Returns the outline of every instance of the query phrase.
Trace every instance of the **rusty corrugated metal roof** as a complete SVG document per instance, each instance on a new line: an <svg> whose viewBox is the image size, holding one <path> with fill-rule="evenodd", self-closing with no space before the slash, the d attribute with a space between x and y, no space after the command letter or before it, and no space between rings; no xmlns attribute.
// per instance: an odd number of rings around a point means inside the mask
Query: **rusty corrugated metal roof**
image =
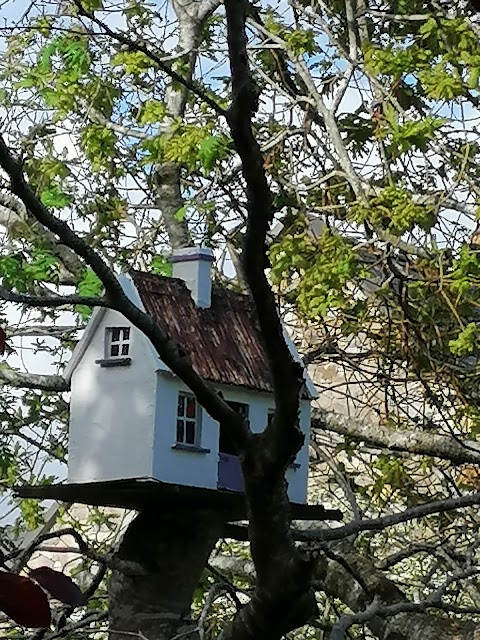
<svg viewBox="0 0 480 640"><path fill-rule="evenodd" d="M248 296L214 284L212 288L212 302L210 308L203 309L196 306L185 283L180 279L159 276L133 271L131 275L147 312L157 321L169 337L180 345L188 355L196 371L207 380L221 384L229 384L259 391L272 391L271 380L252 301Z"/></svg>

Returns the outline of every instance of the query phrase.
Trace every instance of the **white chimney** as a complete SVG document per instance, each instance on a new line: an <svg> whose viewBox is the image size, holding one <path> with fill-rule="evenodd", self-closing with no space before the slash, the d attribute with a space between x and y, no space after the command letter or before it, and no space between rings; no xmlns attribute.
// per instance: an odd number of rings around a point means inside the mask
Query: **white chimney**
<svg viewBox="0 0 480 640"><path fill-rule="evenodd" d="M182 279L186 284L196 305L201 308L209 308L211 304L211 268L214 258L211 249L204 247L188 247L174 250L169 259L173 266L173 277Z"/></svg>

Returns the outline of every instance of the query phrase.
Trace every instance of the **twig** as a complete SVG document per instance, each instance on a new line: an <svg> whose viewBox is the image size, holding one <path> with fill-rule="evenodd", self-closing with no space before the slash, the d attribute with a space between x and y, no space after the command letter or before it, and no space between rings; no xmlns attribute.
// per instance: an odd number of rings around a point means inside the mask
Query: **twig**
<svg viewBox="0 0 480 640"><path fill-rule="evenodd" d="M61 295L41 296L26 294L17 294L0 285L0 299L9 302L24 304L33 307L49 307L53 308L76 305L83 305L91 307L105 307L109 305L105 297L94 297L75 295L59 296Z"/></svg>
<svg viewBox="0 0 480 640"><path fill-rule="evenodd" d="M220 116L227 117L226 111L214 100L194 82L184 77L178 73L162 58L141 42L137 42L126 36L121 32L112 30L107 24L99 19L92 12L87 11L80 0L73 0L76 6L80 15L86 17L103 30L109 36L119 42L127 46L129 50L141 52L150 59L173 80L177 82L199 98L209 106Z"/></svg>
<svg viewBox="0 0 480 640"><path fill-rule="evenodd" d="M310 540L325 541L339 540L364 531L378 531L402 523L429 515L460 509L480 504L480 492L476 492L465 496L434 501L408 509L396 514L389 515L374 519L367 519L359 521L354 521L344 526L333 529L329 529L301 531L296 531L294 535L296 540L306 541Z"/></svg>

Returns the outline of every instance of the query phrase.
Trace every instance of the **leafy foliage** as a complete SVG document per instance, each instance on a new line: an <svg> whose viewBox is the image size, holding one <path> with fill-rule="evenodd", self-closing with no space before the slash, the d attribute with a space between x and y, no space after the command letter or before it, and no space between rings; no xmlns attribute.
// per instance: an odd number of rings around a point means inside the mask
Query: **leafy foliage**
<svg viewBox="0 0 480 640"><path fill-rule="evenodd" d="M415 204L410 194L404 188L397 186L390 186L384 188L378 196L371 198L367 206L362 204L356 204L352 206L350 215L352 219L358 222L369 222L375 227L383 228L394 234L399 236L413 229L415 225L427 231L435 224L435 211L433 207L426 205Z"/></svg>
<svg viewBox="0 0 480 640"><path fill-rule="evenodd" d="M273 281L279 285L285 282L295 285L295 298L300 312L308 319L318 319L335 310L349 308L352 312L357 303L350 304L346 286L362 273L365 277L367 272L357 259L350 244L342 237L325 230L319 238L312 238L305 223L300 222L294 228L282 235L282 239L270 248L271 273Z"/></svg>

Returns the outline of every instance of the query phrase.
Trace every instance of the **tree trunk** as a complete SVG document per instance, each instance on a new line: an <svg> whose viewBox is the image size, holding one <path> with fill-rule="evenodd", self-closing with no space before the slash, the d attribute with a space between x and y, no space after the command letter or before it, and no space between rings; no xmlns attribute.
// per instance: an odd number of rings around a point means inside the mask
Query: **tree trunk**
<svg viewBox="0 0 480 640"><path fill-rule="evenodd" d="M110 640L132 640L132 634L138 634L138 638L153 640L166 640L179 632L188 634L188 628L194 629L189 620L190 608L194 592L210 554L222 533L224 522L220 514L201 509L188 511L184 509L162 512L160 508L141 512L128 527L116 555L119 560L141 566L143 571L121 572L113 571L109 586Z"/></svg>

